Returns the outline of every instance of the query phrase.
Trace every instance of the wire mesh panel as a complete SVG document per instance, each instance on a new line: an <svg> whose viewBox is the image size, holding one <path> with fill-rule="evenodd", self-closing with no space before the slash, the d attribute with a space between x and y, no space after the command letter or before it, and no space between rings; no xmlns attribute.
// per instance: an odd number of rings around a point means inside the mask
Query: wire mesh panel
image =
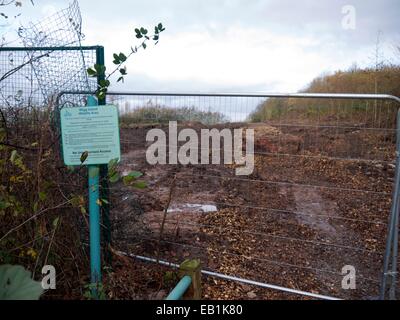
<svg viewBox="0 0 400 320"><path fill-rule="evenodd" d="M155 258L180 264L185 258L200 258L204 269L228 275L305 291L344 298L375 298L378 294L395 170L396 103L386 101L326 99L268 99L264 97L211 95L111 94L107 96L108 102L118 105L120 112L122 152L121 174L125 175L134 169L143 173L148 186L143 191L134 189L121 183L111 186L112 222L114 247L127 253ZM234 130L243 129L241 152L246 153L246 132L254 129L254 168L249 175L236 175L237 162L224 163L224 142L209 149L210 163L213 149L220 148L220 163L210 164L168 164L171 157L170 150L179 152L187 141L181 140L176 148L171 150L171 121L177 121L177 135L185 129L191 129L200 136L204 129L229 130L234 137ZM281 293L235 283L222 287L217 280L206 280L205 298L256 298L263 299L289 297ZM155 141L145 138L153 128L165 132L165 150L168 155L166 164L150 165L146 153ZM356 287L347 288L344 277L353 267L356 272ZM202 147L199 137L197 150L200 159Z"/></svg>
<svg viewBox="0 0 400 320"><path fill-rule="evenodd" d="M59 11L37 23L30 22L27 26L21 26L18 30L18 34L23 43L24 47L48 47L69 46L80 45L81 40L84 36L82 33L82 20L78 0L73 0L68 7Z"/></svg>
<svg viewBox="0 0 400 320"><path fill-rule="evenodd" d="M54 47L22 48L18 47L16 48L0 48L0 72L1 76L0 87L0 104L4 107L19 107L29 108L46 106L56 98L56 95L62 91L71 90L79 91L86 90L96 90L96 78L88 78L85 67L96 64L96 51L97 47L66 47L58 48ZM82 99L82 96L68 97L77 100Z"/></svg>
<svg viewBox="0 0 400 320"><path fill-rule="evenodd" d="M87 67L92 66L96 63L96 55L100 47L81 47L81 41L84 36L82 32L82 18L77 0L73 0L67 8L61 10L37 23L30 23L26 26L18 27L18 38L21 43L20 47L0 47L0 104L9 108L16 107L23 108L42 107L54 102L56 95L63 91L93 91L97 88L96 83L97 79L89 78L86 71ZM83 96L70 97L74 103L82 103Z"/></svg>
<svg viewBox="0 0 400 320"><path fill-rule="evenodd" d="M54 113L57 94L64 90L95 90L97 84L96 79L87 79L85 75L87 64L93 65L96 61L98 47L22 48L8 48L2 47L0 51L0 132L1 144L15 149L23 155L27 163L34 161L38 141L42 141L43 147L57 157L59 153L58 133L60 124L57 120L58 113ZM59 106L80 105L85 105L86 95L62 96Z"/></svg>

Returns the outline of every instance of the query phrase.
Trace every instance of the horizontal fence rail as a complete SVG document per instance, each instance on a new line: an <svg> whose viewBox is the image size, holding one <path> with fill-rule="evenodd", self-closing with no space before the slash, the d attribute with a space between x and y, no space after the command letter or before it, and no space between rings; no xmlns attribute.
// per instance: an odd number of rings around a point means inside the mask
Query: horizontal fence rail
<svg viewBox="0 0 400 320"><path fill-rule="evenodd" d="M289 293L308 297L323 300L339 300L341 299L329 296L320 295L302 291L273 285L254 281L237 277L230 276L215 272L206 270L201 270L201 273L207 276L215 277L221 279L238 282L246 284L279 291L285 292ZM159 260L157 263L157 259L141 256L131 254L123 252L118 252L120 254L143 261L149 262L156 263L170 267L175 268L179 268L179 265L167 261Z"/></svg>
<svg viewBox="0 0 400 320"><path fill-rule="evenodd" d="M377 100L391 100L400 103L400 98L396 96L387 94L359 94L337 93L223 93L179 92L154 92L150 91L132 92L120 92L117 91L113 92L108 92L108 96L149 96L184 97L241 97L268 98L299 98L304 99L309 98L316 99L314 98L323 99L354 99ZM77 94L88 95L95 95L95 91L63 91L58 94L58 99L65 95L73 95Z"/></svg>

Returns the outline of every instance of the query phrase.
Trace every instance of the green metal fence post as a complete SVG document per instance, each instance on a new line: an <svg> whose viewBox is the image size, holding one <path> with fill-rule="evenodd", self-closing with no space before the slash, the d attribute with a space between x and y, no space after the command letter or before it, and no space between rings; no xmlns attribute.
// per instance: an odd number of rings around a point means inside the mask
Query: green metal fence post
<svg viewBox="0 0 400 320"><path fill-rule="evenodd" d="M105 65L104 51L104 47L102 46L98 46L96 49L96 64L101 65ZM98 83L99 85L100 81L105 80L105 74L104 72L98 75ZM105 98L103 99L99 99L98 104L100 105L104 105L106 104L106 100Z"/></svg>
<svg viewBox="0 0 400 320"><path fill-rule="evenodd" d="M108 165L100 165L100 190L101 198L108 200L102 203L101 211L102 213L102 221L104 232L103 231L104 249L104 255L106 263L111 263L111 254L109 248L111 244L111 234L110 211L110 205L109 207L110 200L108 180L107 178L108 174ZM96 50L96 64L105 65L104 46L98 46ZM106 78L104 73L98 75L98 83ZM98 104L101 105L106 105L106 98L103 99L99 99Z"/></svg>
<svg viewBox="0 0 400 320"><path fill-rule="evenodd" d="M169 294L165 300L181 300L179 299L200 300L201 298L201 264L199 259L190 260L186 259L179 267L179 275L181 278L179 282Z"/></svg>
<svg viewBox="0 0 400 320"><path fill-rule="evenodd" d="M192 277L188 275L183 277L182 277L180 281L178 283L165 299L166 300L180 300L192 284Z"/></svg>
<svg viewBox="0 0 400 320"><path fill-rule="evenodd" d="M99 165L88 165L88 182L89 204L89 220L90 242L90 254L91 276L91 287L92 297L96 299L98 298L98 287L101 282L101 257L100 234L100 216L99 195ZM87 102L87 106L97 106L97 100L93 96L89 96Z"/></svg>

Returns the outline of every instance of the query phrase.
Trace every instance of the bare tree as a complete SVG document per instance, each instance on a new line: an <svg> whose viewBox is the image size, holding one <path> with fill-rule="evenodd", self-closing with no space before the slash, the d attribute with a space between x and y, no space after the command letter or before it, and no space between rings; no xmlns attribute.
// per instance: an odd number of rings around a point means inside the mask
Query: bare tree
<svg viewBox="0 0 400 320"><path fill-rule="evenodd" d="M375 45L374 58L373 56L374 66L374 93L378 95L379 85L379 72L380 70L383 66L383 58L381 50L381 43L382 31L378 29ZM377 118L378 103L375 99L374 104L374 119L376 122Z"/></svg>

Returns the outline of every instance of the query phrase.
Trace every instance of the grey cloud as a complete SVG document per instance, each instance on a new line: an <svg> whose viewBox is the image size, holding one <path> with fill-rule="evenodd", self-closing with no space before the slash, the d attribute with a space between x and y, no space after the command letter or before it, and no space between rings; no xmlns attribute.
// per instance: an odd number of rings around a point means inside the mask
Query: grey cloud
<svg viewBox="0 0 400 320"><path fill-rule="evenodd" d="M219 39L223 44L225 32L233 26L240 28L255 28L282 38L282 46L285 46L284 39L299 39L306 38L312 41L301 48L303 53L314 53L321 57L328 57L320 72L331 71L338 66L350 65L353 61L361 64L367 62L373 48L378 30L383 31L382 40L393 46L400 43L400 5L398 0L331 0L327 1L315 0L159 0L134 1L130 0L99 1L79 0L83 18L83 31L95 29L90 21L101 21L105 28L112 30L126 21L126 28L133 28L132 21L136 24L150 26L161 21L166 26L168 35L173 36L182 32L190 32L204 30ZM273 81L274 75L266 75L266 82L248 86L239 86L233 87L223 83L217 85L211 82L194 81L190 79L179 81L158 81L150 75L130 75L123 89L136 90L238 91L274 91L285 84ZM341 10L344 5L352 5L356 8L357 18L356 30L343 30L341 23L343 16ZM46 4L66 7L68 0L50 1L43 0L33 8L26 6L24 12L25 18L39 16L40 6ZM122 48L106 47L108 53ZM90 38L84 44L93 45ZM265 48L272 45L269 43L262 43ZM286 61L276 61L284 65ZM303 58L299 55L299 64ZM121 47L126 47L124 42Z"/></svg>
<svg viewBox="0 0 400 320"><path fill-rule="evenodd" d="M222 83L219 85L211 85L207 82L205 82L194 80L186 81L188 80L174 81L161 81L144 74L132 73L126 79L124 84L118 84L118 90L127 91L156 91L177 92L181 91L194 92L265 92L280 91L277 89L281 87L285 84L275 81L270 81L268 82L245 86L241 85L235 86L230 86ZM115 91L117 90L115 86L111 86L110 90Z"/></svg>

